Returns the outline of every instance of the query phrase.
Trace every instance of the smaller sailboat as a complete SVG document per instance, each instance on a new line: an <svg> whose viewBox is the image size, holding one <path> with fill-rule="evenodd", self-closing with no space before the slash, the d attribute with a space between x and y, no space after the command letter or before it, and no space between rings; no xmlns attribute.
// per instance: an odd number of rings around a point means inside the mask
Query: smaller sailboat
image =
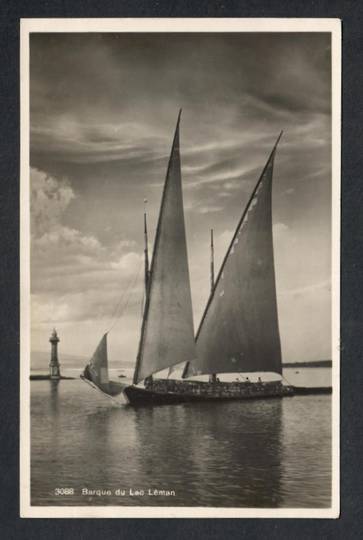
<svg viewBox="0 0 363 540"><path fill-rule="evenodd" d="M104 395L118 404L125 402L122 399L118 399L122 393L124 386L117 382L109 379L107 344L107 333L105 333L101 339L90 361L86 366L80 377L94 389L99 391Z"/></svg>

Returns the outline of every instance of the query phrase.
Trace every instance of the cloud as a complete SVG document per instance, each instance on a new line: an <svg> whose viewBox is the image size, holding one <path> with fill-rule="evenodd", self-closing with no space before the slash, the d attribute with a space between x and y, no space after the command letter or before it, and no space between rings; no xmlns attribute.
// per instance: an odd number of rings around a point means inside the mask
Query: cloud
<svg viewBox="0 0 363 540"><path fill-rule="evenodd" d="M115 262L111 262L111 268L118 270L125 270L128 272L133 272L137 268L138 268L143 261L143 257L140 253L130 252L123 255Z"/></svg>
<svg viewBox="0 0 363 540"><path fill-rule="evenodd" d="M278 295L304 295L307 293L313 293L326 292L330 295L331 287L331 279L316 283L315 283L300 287L286 290L280 290Z"/></svg>
<svg viewBox="0 0 363 540"><path fill-rule="evenodd" d="M68 207L76 197L75 193L67 180L54 178L41 171L32 169L31 174L32 233L31 256L32 323L35 327L40 324L50 324L75 321L83 321L111 317L119 300L126 293L132 296L129 303L131 308L133 304L140 305L142 294L141 269L143 265L142 255L132 251L136 244L131 240L118 240L111 246L104 246L96 236L84 234L80 231L63 224Z"/></svg>
<svg viewBox="0 0 363 540"><path fill-rule="evenodd" d="M203 206L199 206L197 207L197 211L202 214L205 214L219 212L223 210L223 208L222 206L212 205L205 205Z"/></svg>
<svg viewBox="0 0 363 540"><path fill-rule="evenodd" d="M69 119L63 116L48 119L47 125L31 126L31 151L40 154L52 155L54 159L77 164L99 163L126 159L130 160L143 159L148 160L162 157L165 151L165 138L156 132L148 124L126 122L115 124L88 124L80 120Z"/></svg>
<svg viewBox="0 0 363 540"><path fill-rule="evenodd" d="M63 179L59 180L37 169L31 168L30 172L31 200L31 220L32 218L31 228L32 234L36 236L40 234L45 233L57 225L62 215L70 203L75 197L75 193L67 181Z"/></svg>
<svg viewBox="0 0 363 540"><path fill-rule="evenodd" d="M80 233L80 231L63 226L59 226L55 230L56 224L54 220L53 227L50 231L43 234L39 237L34 239L33 246L40 249L47 250L47 251L53 247L59 248L63 246L79 254L85 253L86 254L96 253L101 250L101 246L98 240L93 236L85 236Z"/></svg>
<svg viewBox="0 0 363 540"><path fill-rule="evenodd" d="M62 301L57 297L51 299L33 294L31 298L31 311L32 325L36 327L45 322L50 325L53 324L57 324L63 321L69 320L70 316L70 307L68 302Z"/></svg>

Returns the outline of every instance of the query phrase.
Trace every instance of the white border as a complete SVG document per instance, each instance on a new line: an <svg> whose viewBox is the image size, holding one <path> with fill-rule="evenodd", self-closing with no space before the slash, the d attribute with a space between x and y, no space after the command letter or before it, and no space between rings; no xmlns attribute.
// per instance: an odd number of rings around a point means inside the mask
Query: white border
<svg viewBox="0 0 363 540"><path fill-rule="evenodd" d="M158 19L154 18L134 19L116 19L21 19L21 51L20 66L21 126L20 233L20 328L21 334L20 353L20 513L21 517L94 518L216 518L244 518L339 518L339 475L340 353L340 181L341 151L340 147L341 131L341 21L337 19L279 19L275 18L227 19ZM29 176L29 36L31 32L221 32L330 32L332 36L332 366L333 395L332 402L332 506L326 509L306 508L288 508L284 509L191 507L161 507L91 506L85 507L31 506L30 501L30 341L30 235Z"/></svg>

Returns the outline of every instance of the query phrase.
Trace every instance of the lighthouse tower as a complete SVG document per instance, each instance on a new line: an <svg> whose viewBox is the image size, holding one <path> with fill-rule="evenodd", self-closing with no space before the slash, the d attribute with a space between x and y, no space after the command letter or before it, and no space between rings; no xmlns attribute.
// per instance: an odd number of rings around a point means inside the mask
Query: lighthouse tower
<svg viewBox="0 0 363 540"><path fill-rule="evenodd" d="M51 359L49 365L50 379L56 380L60 379L60 365L58 359L58 353L57 349L59 340L57 333L54 328L52 334L49 340L51 344Z"/></svg>

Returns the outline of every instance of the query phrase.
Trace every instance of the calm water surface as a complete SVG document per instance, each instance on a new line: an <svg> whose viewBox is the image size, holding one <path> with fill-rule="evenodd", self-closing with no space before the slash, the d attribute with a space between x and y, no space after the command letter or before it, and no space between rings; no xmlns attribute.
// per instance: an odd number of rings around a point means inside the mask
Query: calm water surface
<svg viewBox="0 0 363 540"><path fill-rule="evenodd" d="M281 399L216 403L195 403L134 409L126 406L117 407L79 380L54 382L47 381L31 381L31 440L32 444L31 465L32 505L106 505L262 507L329 507L331 500L331 395L303 396ZM93 490L110 490L111 495L82 495L82 488ZM175 491L175 496L148 495L148 489ZM74 495L56 495L56 488L73 488ZM136 490L144 490L144 495L135 494Z"/></svg>

